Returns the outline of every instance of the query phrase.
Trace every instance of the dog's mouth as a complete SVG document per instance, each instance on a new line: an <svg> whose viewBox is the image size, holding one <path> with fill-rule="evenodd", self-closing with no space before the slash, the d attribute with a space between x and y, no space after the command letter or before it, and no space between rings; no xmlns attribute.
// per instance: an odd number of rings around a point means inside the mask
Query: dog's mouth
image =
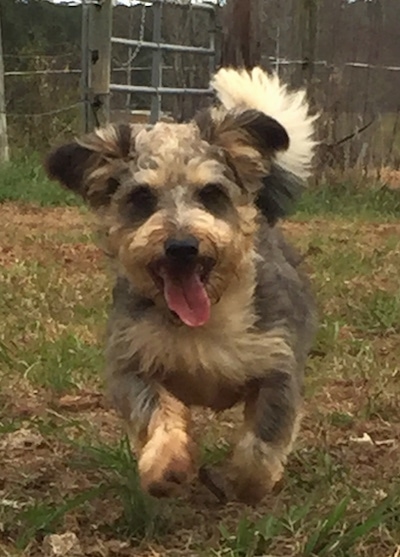
<svg viewBox="0 0 400 557"><path fill-rule="evenodd" d="M184 265L172 264L165 260L158 261L149 267L150 272L153 279L158 288L163 292L164 298L170 311L177 315L182 322L188 326L193 327L198 327L204 325L210 319L211 303L206 288L207 283L212 269L216 262L209 258L199 258L197 261L189 265Z"/></svg>

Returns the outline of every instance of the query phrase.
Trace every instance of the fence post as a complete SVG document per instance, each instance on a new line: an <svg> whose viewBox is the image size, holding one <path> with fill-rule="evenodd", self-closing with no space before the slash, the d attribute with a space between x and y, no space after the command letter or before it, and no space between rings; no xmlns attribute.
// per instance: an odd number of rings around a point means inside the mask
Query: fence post
<svg viewBox="0 0 400 557"><path fill-rule="evenodd" d="M152 56L152 79L151 83L152 87L158 88L161 86L162 76L162 50L159 48L154 50ZM156 0L153 4L153 42L160 45L162 36L161 37L162 17L162 3L160 0ZM151 124L155 124L160 118L161 106L161 96L158 92L152 95L151 105L150 122Z"/></svg>
<svg viewBox="0 0 400 557"><path fill-rule="evenodd" d="M90 123L90 113L91 109L90 102L90 86L89 63L89 46L88 42L89 34L89 7L88 0L82 0L82 20L81 33L82 31L81 40L81 80L80 84L81 90L81 97L83 102L82 111L82 124L81 122L82 132L85 134L89 132L91 128Z"/></svg>
<svg viewBox="0 0 400 557"><path fill-rule="evenodd" d="M91 0L89 4L88 46L89 58L89 94L90 100L89 125L89 129L92 130L97 127L105 125L109 122L110 114L110 90L111 54L112 14L112 0Z"/></svg>
<svg viewBox="0 0 400 557"><path fill-rule="evenodd" d="M7 133L6 107L5 96L4 71L4 64L2 44L1 23L0 19L0 163L8 162L9 158L8 136Z"/></svg>
<svg viewBox="0 0 400 557"><path fill-rule="evenodd" d="M133 47L129 45L128 50L127 73L127 84L128 86L132 85L132 61ZM129 6L129 18L128 35L128 39L132 39L133 33L132 28L133 30L134 12L134 7ZM129 112L131 108L131 93L128 91L126 99L126 108Z"/></svg>
<svg viewBox="0 0 400 557"><path fill-rule="evenodd" d="M213 50L214 52L209 58L209 70L210 78L215 73L216 67L216 11L210 11L209 14L210 25L209 46L210 50Z"/></svg>
<svg viewBox="0 0 400 557"><path fill-rule="evenodd" d="M229 0L226 4L223 14L223 33L222 56L222 63L229 66L251 68L259 64L261 60L261 37L262 33L261 24L261 4L260 0Z"/></svg>
<svg viewBox="0 0 400 557"><path fill-rule="evenodd" d="M303 63L301 67L301 84L306 85L311 104L313 102L313 82L315 66L315 56L318 20L317 21L318 11L318 5L317 0L303 0L300 4L300 13L299 28L301 43L301 50Z"/></svg>

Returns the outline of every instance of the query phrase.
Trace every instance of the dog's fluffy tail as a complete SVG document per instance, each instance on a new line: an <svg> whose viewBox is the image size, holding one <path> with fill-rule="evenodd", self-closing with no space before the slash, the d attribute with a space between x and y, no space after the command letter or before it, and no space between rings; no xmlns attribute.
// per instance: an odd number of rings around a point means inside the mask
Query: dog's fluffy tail
<svg viewBox="0 0 400 557"><path fill-rule="evenodd" d="M213 77L211 84L223 106L228 110L239 110L256 109L277 120L286 130L289 136L290 144L288 150L277 154L276 161L279 166L293 174L299 178L304 179L310 175L313 153L316 142L313 138L315 121L318 116L310 116L305 91L301 90L289 92L286 85L282 83L276 74L269 75L257 66L251 71L222 68Z"/></svg>

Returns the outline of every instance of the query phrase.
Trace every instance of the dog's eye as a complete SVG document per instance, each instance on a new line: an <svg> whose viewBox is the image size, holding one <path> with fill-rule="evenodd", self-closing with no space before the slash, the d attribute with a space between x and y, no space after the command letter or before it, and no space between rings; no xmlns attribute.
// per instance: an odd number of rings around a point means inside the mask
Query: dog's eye
<svg viewBox="0 0 400 557"><path fill-rule="evenodd" d="M128 203L131 215L135 218L145 219L152 215L156 211L158 199L156 194L149 186L143 185L141 186L137 186L129 195L128 199Z"/></svg>
<svg viewBox="0 0 400 557"><path fill-rule="evenodd" d="M217 215L224 215L231 206L231 202L228 195L219 184L208 184L198 191L198 199L207 210Z"/></svg>

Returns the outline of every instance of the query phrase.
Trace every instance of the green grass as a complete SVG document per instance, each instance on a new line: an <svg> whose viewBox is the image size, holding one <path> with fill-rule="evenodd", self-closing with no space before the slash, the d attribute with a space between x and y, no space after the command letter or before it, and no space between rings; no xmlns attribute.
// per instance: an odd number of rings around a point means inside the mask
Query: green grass
<svg viewBox="0 0 400 557"><path fill-rule="evenodd" d="M337 216L344 218L357 218L369 220L393 220L399 218L400 212L400 190L391 189L375 184L360 186L344 179L343 181L322 183L305 191L297 206L295 213L297 218L311 217L317 215L321 215L326 217Z"/></svg>
<svg viewBox="0 0 400 557"><path fill-rule="evenodd" d="M103 496L114 497L118 499L120 507L120 513L113 524L107 524L104 528L123 538L138 540L145 538L153 539L166 532L167 528L167 523L164 516L160 513L160 508L155 501L141 490L136 459L133 457L128 438L126 437L114 446L105 444L89 445L85 444L81 445L71 464L79 470L95 470L97 475L100 475L103 488Z"/></svg>
<svg viewBox="0 0 400 557"><path fill-rule="evenodd" d="M400 510L400 491L397 487L392 494L379 503L366 514L363 508L351 508L351 496L346 496L330 509L321 517L317 518L312 510L316 503L311 502L299 507L288 508L282 516L269 515L254 522L247 518L242 518L233 532L221 525L221 548L211 553L217 557L248 557L265 556L276 544L277 539L283 551L289 548L293 551L292 555L300 555L304 557L350 557L357 546L376 532L379 536L379 527L386 522L392 522L394 527L398 519L398 514ZM285 552L281 555L289 555Z"/></svg>
<svg viewBox="0 0 400 557"><path fill-rule="evenodd" d="M21 157L4 164L0 168L0 203L7 201L17 201L23 203L32 203L41 206L72 206L80 204L79 199L74 195L63 189L56 183L47 179L40 156L35 154L25 157Z"/></svg>
<svg viewBox="0 0 400 557"><path fill-rule="evenodd" d="M362 331L374 335L379 334L386 335L391 333L400 331L400 289L395 292L377 289L362 296L360 300L356 302L349 301L348 303L350 312L348 321L353 324Z"/></svg>

